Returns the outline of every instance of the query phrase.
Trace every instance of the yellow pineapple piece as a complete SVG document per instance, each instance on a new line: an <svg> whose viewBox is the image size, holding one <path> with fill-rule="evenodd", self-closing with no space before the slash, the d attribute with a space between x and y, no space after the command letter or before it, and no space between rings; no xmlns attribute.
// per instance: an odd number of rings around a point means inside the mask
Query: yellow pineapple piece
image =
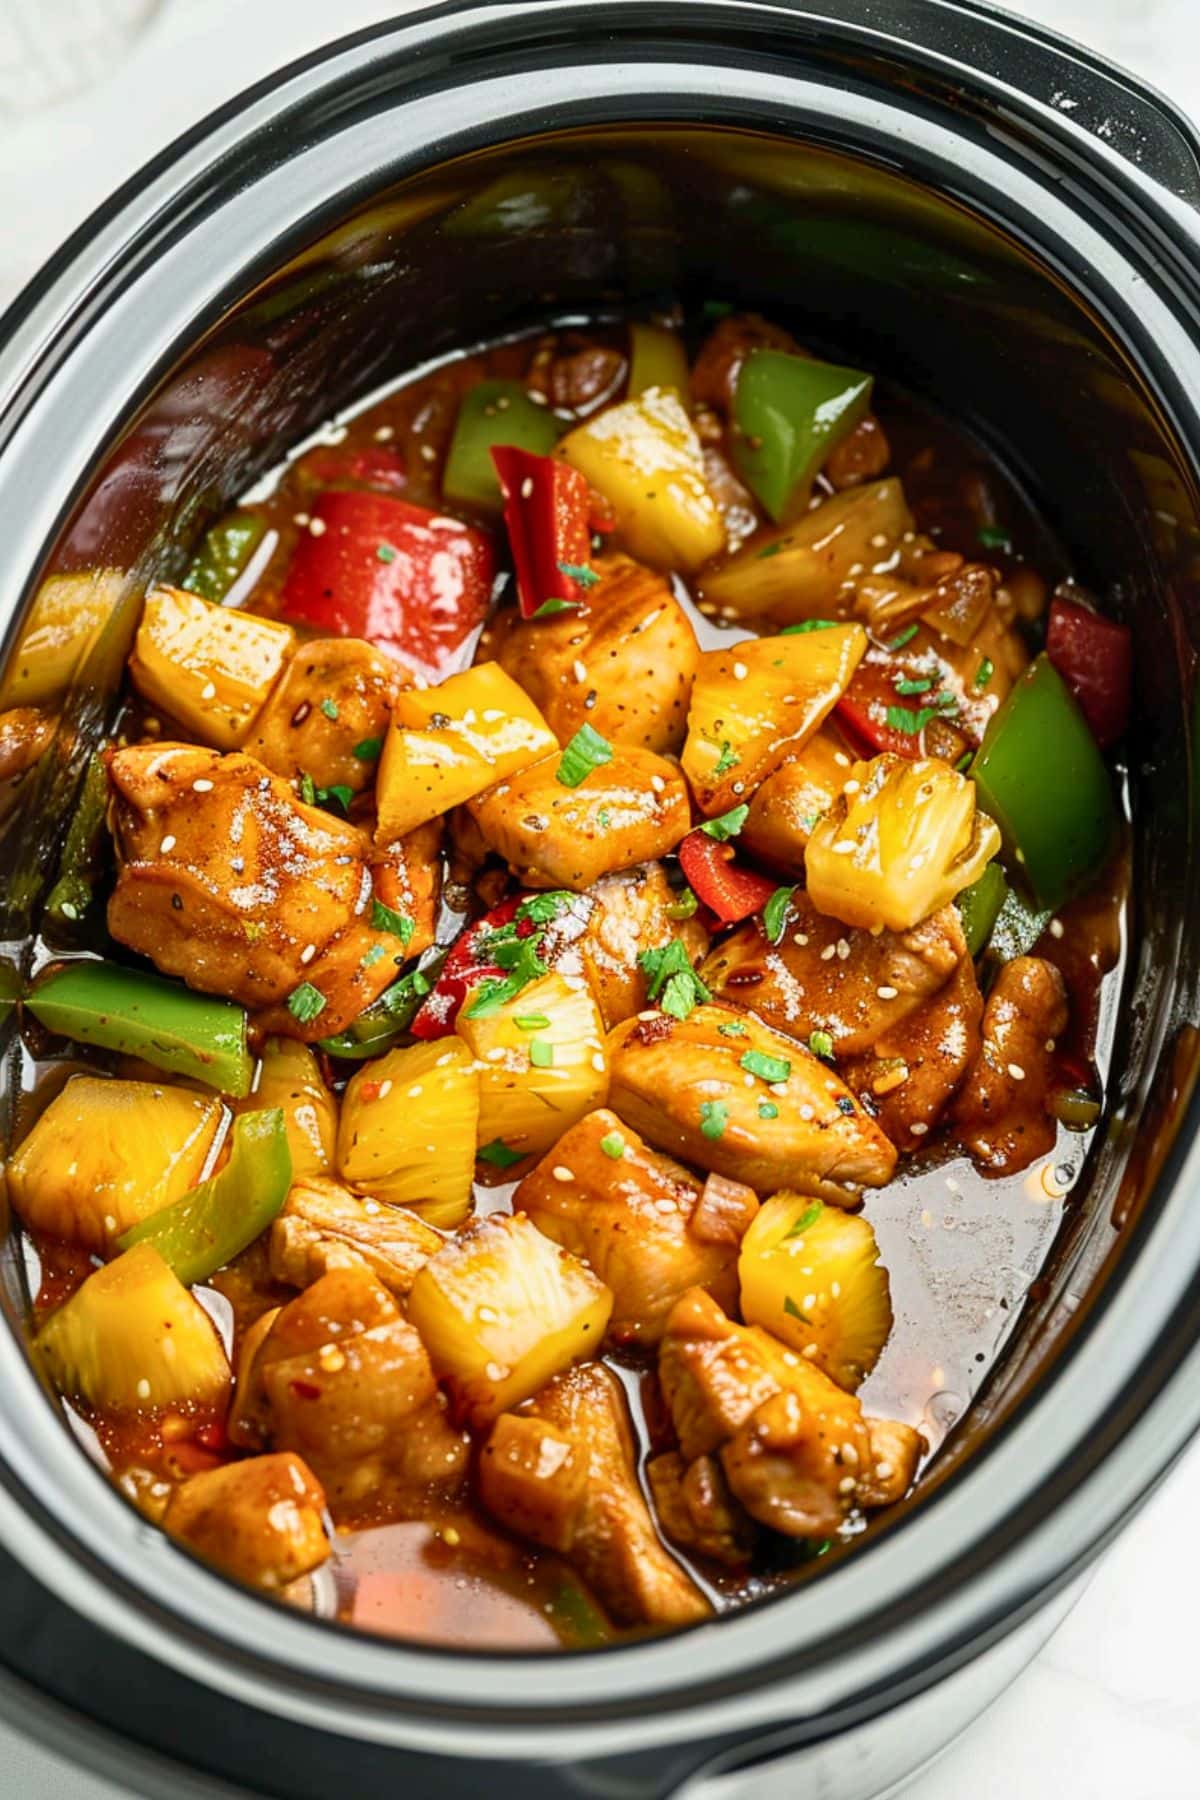
<svg viewBox="0 0 1200 1800"><path fill-rule="evenodd" d="M50 1316L35 1341L58 1391L102 1409L136 1411L183 1405L216 1406L227 1400L231 1368L212 1321L151 1245L140 1243L88 1277L76 1293Z"/></svg>
<svg viewBox="0 0 1200 1800"><path fill-rule="evenodd" d="M498 1140L519 1155L541 1154L585 1114L604 1104L608 1083L604 1027L595 1000L585 983L571 988L562 975L552 972L527 985L514 999L473 1018L470 999L459 1014L457 1029L479 1063L480 1105L477 1140L481 1146ZM487 1008L486 998L475 1003Z"/></svg>
<svg viewBox="0 0 1200 1800"><path fill-rule="evenodd" d="M698 806L707 816L718 816L746 797L815 732L844 693L867 647L866 631L858 624L843 624L797 634L785 634L740 642L702 655L693 687L682 764Z"/></svg>
<svg viewBox="0 0 1200 1800"><path fill-rule="evenodd" d="M525 1215L492 1214L449 1243L419 1271L409 1296L409 1318L419 1331L438 1376L448 1380L467 1418L481 1426L540 1390L554 1376L578 1360L599 1354L613 1304L612 1292L585 1264L544 1237Z"/></svg>
<svg viewBox="0 0 1200 1800"><path fill-rule="evenodd" d="M526 692L496 663L486 661L429 688L403 690L392 703L392 717L378 771L376 790L379 842L389 844L558 749L558 741Z"/></svg>
<svg viewBox="0 0 1200 1800"><path fill-rule="evenodd" d="M471 1050L456 1037L399 1048L361 1068L348 1085L342 1104L336 1149L337 1171L344 1182L372 1197L411 1209L429 1224L448 1230L460 1225L470 1214L480 1100L479 1078Z"/></svg>
<svg viewBox="0 0 1200 1800"><path fill-rule="evenodd" d="M239 1108L244 1111L278 1107L283 1109L294 1182L328 1173L333 1168L338 1120L336 1100L322 1079L313 1048L293 1038L270 1037L264 1046L257 1089Z"/></svg>
<svg viewBox="0 0 1200 1800"><path fill-rule="evenodd" d="M879 1262L875 1233L866 1219L801 1195L780 1193L762 1207L743 1238L738 1267L743 1317L748 1324L760 1326L811 1360L843 1388L853 1392L875 1365L893 1324L888 1272Z"/></svg>
<svg viewBox="0 0 1200 1800"><path fill-rule="evenodd" d="M72 1077L43 1113L6 1168L13 1206L27 1226L101 1253L130 1227L178 1199L200 1180L224 1110L216 1097L155 1082L112 1080L80 1075Z"/></svg>
<svg viewBox="0 0 1200 1800"><path fill-rule="evenodd" d="M200 741L222 750L238 749L295 647L295 632L286 624L212 603L187 590L162 587L148 594L128 671L140 694L184 725Z"/></svg>

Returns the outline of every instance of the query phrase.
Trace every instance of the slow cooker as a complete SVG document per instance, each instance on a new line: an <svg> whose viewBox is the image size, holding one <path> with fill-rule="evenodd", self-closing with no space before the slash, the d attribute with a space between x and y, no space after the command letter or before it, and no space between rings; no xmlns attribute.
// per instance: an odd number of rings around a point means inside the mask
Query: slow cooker
<svg viewBox="0 0 1200 1800"><path fill-rule="evenodd" d="M993 1696L1052 1627L1091 1561L1169 1467L1200 1421L1200 1105L1193 1093L1200 1039L1195 668L1200 642L1200 138L1167 104L1090 54L968 0L499 0L437 9L349 39L271 78L185 136L120 192L62 249L0 323L0 606L10 639L46 572L103 563L127 571L126 591L71 694L56 741L22 789L2 842L5 995L12 997L36 953L36 915L90 742L106 722L140 591L178 573L205 523L319 422L424 357L552 315L718 290L740 304L830 321L836 340L969 426L1038 497L1087 580L1136 630L1139 714L1129 772L1136 821L1133 930L1104 1118L1067 1218L995 1368L909 1505L859 1553L775 1599L684 1633L571 1656L450 1652L372 1638L253 1597L200 1566L136 1516L83 1453L24 1352L22 1260L12 1241L4 1252L0 1382L0 1704L9 1717L134 1793L289 1796L474 1793L499 1780L533 1795L879 1795L897 1788ZM624 174L600 190L588 173L599 158Z"/></svg>

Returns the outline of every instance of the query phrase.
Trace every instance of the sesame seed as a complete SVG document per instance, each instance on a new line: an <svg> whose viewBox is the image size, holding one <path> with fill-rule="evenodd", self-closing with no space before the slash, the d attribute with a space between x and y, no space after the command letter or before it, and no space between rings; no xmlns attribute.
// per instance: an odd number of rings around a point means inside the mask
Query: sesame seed
<svg viewBox="0 0 1200 1800"><path fill-rule="evenodd" d="M175 846L177 840L175 836L169 834L162 839L160 846L160 854L169 854Z"/></svg>
<svg viewBox="0 0 1200 1800"><path fill-rule="evenodd" d="M302 528L307 527L310 521L310 515L306 512L301 511L293 514L293 521L297 526Z"/></svg>
<svg viewBox="0 0 1200 1800"><path fill-rule="evenodd" d="M859 1458L858 1453L853 1444L847 1442L842 1445L841 1450L842 1459L851 1468L858 1466Z"/></svg>
<svg viewBox="0 0 1200 1800"><path fill-rule="evenodd" d="M927 1134L929 1127L927 1123L920 1121L911 1124L910 1131L913 1136L923 1136Z"/></svg>
<svg viewBox="0 0 1200 1800"><path fill-rule="evenodd" d="M596 1072L603 1072L606 1065L603 1053L595 1053L591 1059L591 1065Z"/></svg>
<svg viewBox="0 0 1200 1800"><path fill-rule="evenodd" d="M848 940L843 937L837 940L836 947L837 956L839 960L847 960L850 955L850 946Z"/></svg>
<svg viewBox="0 0 1200 1800"><path fill-rule="evenodd" d="M851 759L843 752L839 751L834 752L834 760L837 765L841 767L851 767Z"/></svg>
<svg viewBox="0 0 1200 1800"><path fill-rule="evenodd" d="M200 793L211 791L214 785L212 780L204 778L199 778L192 783L193 791Z"/></svg>
<svg viewBox="0 0 1200 1800"><path fill-rule="evenodd" d="M532 477L528 476L522 481L520 491L521 498L526 499L531 498L534 490L534 483Z"/></svg>
<svg viewBox="0 0 1200 1800"><path fill-rule="evenodd" d="M803 1358L809 1360L815 1360L818 1354L818 1346L814 1343L809 1343L800 1353Z"/></svg>
<svg viewBox="0 0 1200 1800"><path fill-rule="evenodd" d="M809 941L808 934L801 932L797 932L793 938L793 942L800 947L806 947Z"/></svg>
<svg viewBox="0 0 1200 1800"><path fill-rule="evenodd" d="M854 1493L857 1484L854 1477L848 1476L840 1481L838 1485L838 1492L842 1495L849 1495Z"/></svg>
<svg viewBox="0 0 1200 1800"><path fill-rule="evenodd" d="M1065 928L1061 920L1056 918L1050 921L1048 927L1050 935L1056 939L1060 939L1063 937Z"/></svg>
<svg viewBox="0 0 1200 1800"><path fill-rule="evenodd" d="M316 952L316 945L310 943L304 947L300 954L300 962L306 965L312 960Z"/></svg>
<svg viewBox="0 0 1200 1800"><path fill-rule="evenodd" d="M849 780L844 784L843 793L848 796L852 796L861 790L861 784L856 780Z"/></svg>
<svg viewBox="0 0 1200 1800"><path fill-rule="evenodd" d="M740 681L745 679L748 674L748 668L743 662L737 661L732 665L732 671L734 678Z"/></svg>
<svg viewBox="0 0 1200 1800"><path fill-rule="evenodd" d="M959 1183L952 1177L946 1177L945 1185L950 1193L957 1194L961 1191Z"/></svg>
<svg viewBox="0 0 1200 1800"><path fill-rule="evenodd" d="M569 1182L574 1179L573 1174L569 1167L560 1164L555 1166L552 1172L554 1179L561 1182Z"/></svg>
<svg viewBox="0 0 1200 1800"><path fill-rule="evenodd" d="M373 435L374 441L384 443L392 440L395 435L395 428L389 425L381 425L375 429Z"/></svg>
<svg viewBox="0 0 1200 1800"><path fill-rule="evenodd" d="M327 527L326 522L322 519L318 517L310 518L308 529L311 535L315 537L319 537L325 534Z"/></svg>
<svg viewBox="0 0 1200 1800"><path fill-rule="evenodd" d="M664 778L657 774L651 775L651 787L657 793L662 793L665 789L666 784Z"/></svg>
<svg viewBox="0 0 1200 1800"><path fill-rule="evenodd" d="M207 701L212 700L216 695L216 686L214 682L210 680L201 691L201 699Z"/></svg>
<svg viewBox="0 0 1200 1800"><path fill-rule="evenodd" d="M1011 1062L1007 1066L1007 1071L1010 1077L1015 1081L1022 1081L1025 1077L1025 1071L1023 1067L1015 1063Z"/></svg>
<svg viewBox="0 0 1200 1800"><path fill-rule="evenodd" d="M820 959L824 961L832 960L836 953L836 944L831 943L823 948L820 954Z"/></svg>
<svg viewBox="0 0 1200 1800"><path fill-rule="evenodd" d="M856 848L856 846L853 840L842 839L835 842L832 848L834 854L842 855L853 854Z"/></svg>
<svg viewBox="0 0 1200 1800"><path fill-rule="evenodd" d="M785 1097L788 1090L786 1081L769 1084L769 1090L775 1097Z"/></svg>
<svg viewBox="0 0 1200 1800"><path fill-rule="evenodd" d="M888 985L881 985L876 988L877 996L882 1000L889 1001L896 998L898 994L898 990L894 986Z"/></svg>
<svg viewBox="0 0 1200 1800"><path fill-rule="evenodd" d="M893 1475L893 1465L889 1462L885 1461L881 1461L876 1465L875 1472L876 1477L881 1480L887 1480Z"/></svg>
<svg viewBox="0 0 1200 1800"><path fill-rule="evenodd" d="M573 663L573 673L576 681L582 683L586 678L587 672L585 664L579 659L575 659Z"/></svg>
<svg viewBox="0 0 1200 1800"><path fill-rule="evenodd" d="M139 1398L145 1400L150 1398L151 1392L151 1385L148 1379L144 1378L140 1378L137 1383L136 1391Z"/></svg>
<svg viewBox="0 0 1200 1800"><path fill-rule="evenodd" d="M437 455L436 449L430 443L423 443L420 447L419 453L422 460L428 463L436 461Z"/></svg>

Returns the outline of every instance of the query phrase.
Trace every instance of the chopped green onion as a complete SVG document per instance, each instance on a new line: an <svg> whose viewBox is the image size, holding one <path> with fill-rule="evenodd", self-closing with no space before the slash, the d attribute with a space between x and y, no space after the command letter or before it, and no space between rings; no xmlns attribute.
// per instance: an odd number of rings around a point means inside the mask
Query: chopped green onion
<svg viewBox="0 0 1200 1800"><path fill-rule="evenodd" d="M573 601L560 598L551 598L541 603L531 616L535 619L553 616L568 611L577 610L578 603Z"/></svg>
<svg viewBox="0 0 1200 1800"><path fill-rule="evenodd" d="M605 1135L600 1141L600 1148L605 1155L614 1160L619 1160L624 1157L626 1149L625 1140L614 1130Z"/></svg>
<svg viewBox="0 0 1200 1800"><path fill-rule="evenodd" d="M758 1117L763 1120L777 1119L779 1111L778 1107L773 1101L765 1100L760 1100L758 1104Z"/></svg>
<svg viewBox="0 0 1200 1800"><path fill-rule="evenodd" d="M375 944L369 948L362 958L360 966L364 969L369 969L385 956L386 951L383 945Z"/></svg>
<svg viewBox="0 0 1200 1800"><path fill-rule="evenodd" d="M506 1169L523 1160L523 1153L514 1151L500 1138L496 1138L486 1145L478 1149L476 1153L478 1159L501 1169Z"/></svg>
<svg viewBox="0 0 1200 1800"><path fill-rule="evenodd" d="M985 656L981 662L974 678L974 685L977 689L985 687L990 681L994 673L994 665L993 660Z"/></svg>
<svg viewBox="0 0 1200 1800"><path fill-rule="evenodd" d="M387 906L377 899L372 899L371 924L373 929L390 933L398 938L405 949L411 941L415 931L415 923L413 919Z"/></svg>
<svg viewBox="0 0 1200 1800"><path fill-rule="evenodd" d="M740 1067L747 1072L764 1080L769 1084L786 1082L791 1072L791 1062L787 1059L755 1050L749 1050L740 1057Z"/></svg>
<svg viewBox="0 0 1200 1800"><path fill-rule="evenodd" d="M574 735L564 748L555 773L558 783L569 788L577 788L591 772L613 760L612 745L590 726L585 724Z"/></svg>
<svg viewBox="0 0 1200 1800"><path fill-rule="evenodd" d="M389 564L396 560L397 552L393 546L383 541L377 546L376 553L377 558L381 563Z"/></svg>
<svg viewBox="0 0 1200 1800"><path fill-rule="evenodd" d="M786 537L768 543L756 552L756 560L768 559L780 553L786 546L788 541Z"/></svg>
<svg viewBox="0 0 1200 1800"><path fill-rule="evenodd" d="M784 1311L786 1315L793 1317L806 1324L812 1323L789 1296L785 1296Z"/></svg>
<svg viewBox="0 0 1200 1800"><path fill-rule="evenodd" d="M292 991L287 1000L288 1011L301 1023L305 1024L315 1020L326 1007L326 997L314 986L308 982L303 982Z"/></svg>
<svg viewBox="0 0 1200 1800"><path fill-rule="evenodd" d="M700 828L703 832L720 842L725 842L739 834L749 814L749 804L741 804L723 815L703 822Z"/></svg>
<svg viewBox="0 0 1200 1800"><path fill-rule="evenodd" d="M382 751L384 741L382 737L365 738L353 746L352 754L356 760L366 762L376 760Z"/></svg>
<svg viewBox="0 0 1200 1800"><path fill-rule="evenodd" d="M747 1029L743 1023L735 1021L728 1021L718 1024L717 1030L719 1034L731 1037L746 1037Z"/></svg>
<svg viewBox="0 0 1200 1800"><path fill-rule="evenodd" d="M554 1045L548 1041L539 1039L531 1042L529 1046L529 1056L531 1065L538 1068L548 1068L553 1066L554 1056Z"/></svg>
<svg viewBox="0 0 1200 1800"><path fill-rule="evenodd" d="M808 1046L813 1055L822 1059L828 1059L833 1056L834 1044L831 1034L824 1030L815 1030L810 1035Z"/></svg>
<svg viewBox="0 0 1200 1800"><path fill-rule="evenodd" d="M932 678L902 678L895 682L895 691L901 695L915 695L927 692L934 686Z"/></svg>
<svg viewBox="0 0 1200 1800"><path fill-rule="evenodd" d="M740 759L733 751L729 741L722 741L719 759L713 770L713 776L719 777L725 774L731 769L737 766Z"/></svg>
<svg viewBox="0 0 1200 1800"><path fill-rule="evenodd" d="M559 573L574 581L586 589L596 586L601 578L597 571L585 564L579 564L560 562L556 566Z"/></svg>
<svg viewBox="0 0 1200 1800"><path fill-rule="evenodd" d="M917 623L912 623L885 644L887 649L894 652L898 651L906 645L917 635L918 627Z"/></svg>
<svg viewBox="0 0 1200 1800"><path fill-rule="evenodd" d="M703 1136L711 1140L717 1140L723 1136L728 1120L728 1107L723 1101L703 1101L700 1107L700 1130Z"/></svg>
<svg viewBox="0 0 1200 1800"><path fill-rule="evenodd" d="M542 1013L532 1013L534 1014L516 1015L514 1022L518 1029L529 1031L548 1028L551 1023L550 1017Z"/></svg>
<svg viewBox="0 0 1200 1800"><path fill-rule="evenodd" d="M984 548L999 550L1007 554L1012 552L1012 544L1010 534L1004 526L985 524L978 528L978 541Z"/></svg>
<svg viewBox="0 0 1200 1800"><path fill-rule="evenodd" d="M823 1210L822 1203L817 1201L804 1211L785 1235L785 1240L800 1236L820 1218Z"/></svg>
<svg viewBox="0 0 1200 1800"><path fill-rule="evenodd" d="M324 716L331 721L336 722L340 715L336 704L330 697L324 697L320 703L320 709Z"/></svg>
<svg viewBox="0 0 1200 1800"><path fill-rule="evenodd" d="M826 629L834 628L838 622L821 619L810 619L783 627L777 635L796 635Z"/></svg>
<svg viewBox="0 0 1200 1800"><path fill-rule="evenodd" d="M767 901L763 910L763 924L768 941L775 946L781 941L787 926L788 912L791 900L796 890L795 885L778 887Z"/></svg>

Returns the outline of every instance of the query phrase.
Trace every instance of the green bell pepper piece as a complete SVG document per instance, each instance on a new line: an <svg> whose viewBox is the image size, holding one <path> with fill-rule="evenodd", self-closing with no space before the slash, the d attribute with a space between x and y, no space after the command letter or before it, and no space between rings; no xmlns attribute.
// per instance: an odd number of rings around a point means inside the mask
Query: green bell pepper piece
<svg viewBox="0 0 1200 1800"><path fill-rule="evenodd" d="M108 794L107 767L101 752L95 752L88 763L75 812L69 825L60 860L57 878L47 898L47 913L56 924L74 924L84 916L92 904L96 884L103 870L107 841L104 828Z"/></svg>
<svg viewBox="0 0 1200 1800"><path fill-rule="evenodd" d="M416 969L401 977L341 1033L320 1040L317 1046L336 1058L362 1060L382 1053L407 1029L425 997L432 989L436 976L436 966L430 966L427 970Z"/></svg>
<svg viewBox="0 0 1200 1800"><path fill-rule="evenodd" d="M267 1228L282 1208L291 1184L292 1163L282 1108L271 1108L243 1114L234 1121L231 1155L221 1171L183 1195L178 1201L148 1216L119 1237L116 1245L121 1252L149 1241L184 1285L202 1282L233 1259Z"/></svg>
<svg viewBox="0 0 1200 1800"><path fill-rule="evenodd" d="M997 917L1003 906L1009 891L1003 872L996 862L988 863L980 879L957 895L956 903L959 909L969 954L973 958L977 957L987 944Z"/></svg>
<svg viewBox="0 0 1200 1800"><path fill-rule="evenodd" d="M995 921L987 947L990 956L1001 962L1008 962L1029 953L1037 942L1053 915L1053 910L1033 907L1016 891L1009 888Z"/></svg>
<svg viewBox="0 0 1200 1800"><path fill-rule="evenodd" d="M493 446L514 446L539 455L548 455L561 435L562 425L548 407L536 405L520 381L495 379L483 381L467 392L460 406L443 476L443 494L446 501L499 511L502 505L501 490L490 452Z"/></svg>
<svg viewBox="0 0 1200 1800"><path fill-rule="evenodd" d="M212 602L220 602L243 571L265 534L266 526L264 519L249 513L233 513L213 526L206 534L182 582L183 587Z"/></svg>
<svg viewBox="0 0 1200 1800"><path fill-rule="evenodd" d="M26 1007L48 1031L142 1059L165 1071L197 1079L218 1091L239 1098L250 1093L253 1066L247 1046L247 1014L242 1006L192 991L162 977L100 961L69 963L37 981L25 999Z"/></svg>
<svg viewBox="0 0 1200 1800"><path fill-rule="evenodd" d="M971 766L979 806L998 823L1003 834L1008 871L1027 887L1038 909L1052 912L1095 880L1112 853L1118 830L1110 776L1084 716L1049 659L1042 653L1016 683L990 723L982 745Z"/></svg>
<svg viewBox="0 0 1200 1800"><path fill-rule="evenodd" d="M737 473L776 521L784 522L806 508L813 480L833 448L859 423L868 410L874 378L866 373L778 351L755 350L746 358L738 375L733 408L734 433L733 452Z"/></svg>
<svg viewBox="0 0 1200 1800"><path fill-rule="evenodd" d="M595 1647L612 1641L612 1629L598 1608L586 1593L574 1583L564 1582L554 1593L548 1607L553 1625L563 1639L573 1648Z"/></svg>

